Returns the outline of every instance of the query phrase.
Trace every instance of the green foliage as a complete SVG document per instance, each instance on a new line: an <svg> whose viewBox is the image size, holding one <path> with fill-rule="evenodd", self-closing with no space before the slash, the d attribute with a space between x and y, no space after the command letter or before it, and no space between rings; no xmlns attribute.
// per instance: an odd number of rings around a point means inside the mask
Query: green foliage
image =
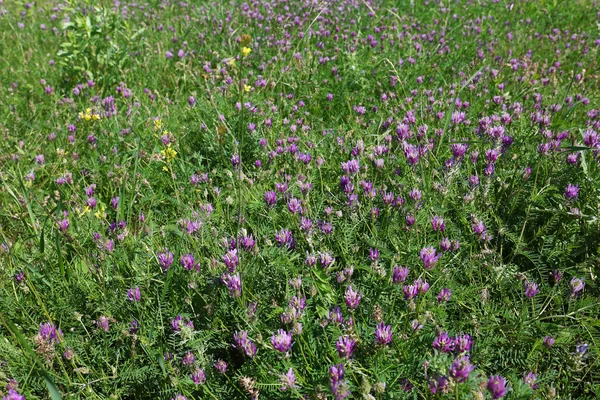
<svg viewBox="0 0 600 400"><path fill-rule="evenodd" d="M15 380L26 398L101 399L171 399L179 393L190 399L246 399L258 392L263 399L332 398L330 366L342 363L353 399L483 398L488 377L502 374L511 386L507 399L600 397L600 311L598 283L600 260L600 160L598 146L584 138L589 129L598 131L600 91L598 82L597 5L590 2L397 2L391 1L185 2L72 1L66 6L53 2L0 4L0 246L0 397ZM450 382L445 391L431 392L436 376L446 376L459 351L438 351L431 345L442 332L471 335L470 360L476 367L465 383ZM280 328L293 333L292 351L282 355L270 341ZM234 334L245 331L258 350L251 359L234 342ZM346 334L357 342L351 359L340 356L335 343ZM394 336L389 345L376 344L377 324L390 325ZM441 256L434 268L426 269L420 252L430 246ZM345 304L349 285L363 296L356 310ZM240 274L240 296L223 283L228 274ZM297 386L283 392L280 379L291 367ZM498 139L481 126L485 117L505 131ZM407 281L394 283L395 266L409 266ZM430 285L411 300L404 290L420 282ZM294 245L278 243L277 234L288 228ZM568 184L578 184L580 194L570 200L564 195ZM196 385L191 378L198 368L205 372L206 382ZM535 282L540 292L527 298L524 283ZM419 162L409 162L407 143L416 147ZM523 377L529 371L538 375L535 390ZM361 165L354 173L342 171L349 159ZM573 278L584 279L584 291L574 294ZM444 230L432 229L435 215L446 221ZM276 205L264 202L268 191L276 191ZM298 199L303 213L291 212L291 199ZM452 154L456 144L466 145L464 156ZM452 291L448 301L437 300L443 288ZM232 267L227 260L235 249L239 262ZM133 301L129 289L140 288L140 300ZM221 360L228 365L223 374L214 367ZM60 329L52 339L45 323ZM411 137L401 138L402 124L407 125ZM451 240L451 248L441 252L443 239ZM474 232L479 221L489 236ZM188 253L194 257L193 265L183 266ZM547 335L557 340L551 348L544 339ZM332 317L339 306L342 323ZM452 114L464 112L464 123ZM172 264L161 261L172 252Z"/></svg>

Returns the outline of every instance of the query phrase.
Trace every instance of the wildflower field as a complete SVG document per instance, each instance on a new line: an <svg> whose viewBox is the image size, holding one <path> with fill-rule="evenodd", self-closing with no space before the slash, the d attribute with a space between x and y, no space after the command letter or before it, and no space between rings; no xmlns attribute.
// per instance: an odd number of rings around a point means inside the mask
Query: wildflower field
<svg viewBox="0 0 600 400"><path fill-rule="evenodd" d="M600 4L591 0L233 0L227 1L125 0L0 1L0 397L7 400L34 399L596 399L600 393Z"/></svg>

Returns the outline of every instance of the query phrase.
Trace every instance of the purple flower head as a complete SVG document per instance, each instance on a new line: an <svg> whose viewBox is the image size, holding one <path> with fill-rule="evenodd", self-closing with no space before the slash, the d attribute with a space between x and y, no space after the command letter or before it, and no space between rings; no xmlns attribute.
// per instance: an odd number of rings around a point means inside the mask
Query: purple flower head
<svg viewBox="0 0 600 400"><path fill-rule="evenodd" d="M431 221L431 225L433 230L436 231L440 231L440 232L445 230L445 222L443 218L439 216L434 216Z"/></svg>
<svg viewBox="0 0 600 400"><path fill-rule="evenodd" d="M249 251L255 247L256 242L251 233L250 235L244 236L241 237L240 242L241 245L244 250Z"/></svg>
<svg viewBox="0 0 600 400"><path fill-rule="evenodd" d="M275 234L275 240L277 243L278 247L284 247L284 246L290 249L294 249L295 247L296 242L293 236L292 237L292 232L288 229L285 228Z"/></svg>
<svg viewBox="0 0 600 400"><path fill-rule="evenodd" d="M307 255L305 261L306 264L311 267L317 264L317 258L315 255L307 253Z"/></svg>
<svg viewBox="0 0 600 400"><path fill-rule="evenodd" d="M551 277L551 282L555 284L559 283L562 279L563 278L563 274L557 269L556 269L552 272Z"/></svg>
<svg viewBox="0 0 600 400"><path fill-rule="evenodd" d="M413 198L413 201L417 202L421 199L422 195L422 193L419 189L415 188L414 188L410 191L409 196L412 200Z"/></svg>
<svg viewBox="0 0 600 400"><path fill-rule="evenodd" d="M239 264L239 258L237 253L237 249L233 248L235 249L230 250L222 257L223 261L232 273Z"/></svg>
<svg viewBox="0 0 600 400"><path fill-rule="evenodd" d="M223 283L225 284L233 297L240 297L242 292L241 280L239 274L232 275L227 272L222 278Z"/></svg>
<svg viewBox="0 0 600 400"><path fill-rule="evenodd" d="M348 307L353 310L357 308L360 302L362 295L362 293L359 294L358 292L354 291L352 287L350 286L349 285L345 293L345 300Z"/></svg>
<svg viewBox="0 0 600 400"><path fill-rule="evenodd" d="M419 290L417 286L413 284L414 285L405 285L403 288L403 293L406 300L411 300L418 296L418 292Z"/></svg>
<svg viewBox="0 0 600 400"><path fill-rule="evenodd" d="M96 324L98 327L100 329L106 332L108 332L110 328L110 321L108 317L104 316L100 316L96 322Z"/></svg>
<svg viewBox="0 0 600 400"><path fill-rule="evenodd" d="M466 353L470 351L471 347L472 347L473 341L469 334L465 334L461 333L454 338L454 342L455 350L458 354Z"/></svg>
<svg viewBox="0 0 600 400"><path fill-rule="evenodd" d="M171 326L174 332L175 331L180 331L182 327L183 327L186 325L181 315L177 315L176 317L171 319Z"/></svg>
<svg viewBox="0 0 600 400"><path fill-rule="evenodd" d="M433 247L424 247L420 252L420 257L426 269L432 269L435 265L441 256L442 254L438 254L436 253L436 249Z"/></svg>
<svg viewBox="0 0 600 400"><path fill-rule="evenodd" d="M60 339L62 336L62 332L59 328L58 330L55 325L49 322L40 324L40 328L38 334L40 338L44 340L47 344L59 343Z"/></svg>
<svg viewBox="0 0 600 400"><path fill-rule="evenodd" d="M442 393L446 393L449 387L449 381L447 377L445 376L435 375L434 377L430 379L428 383L428 387L431 393L433 394Z"/></svg>
<svg viewBox="0 0 600 400"><path fill-rule="evenodd" d="M337 325L341 325L343 321L343 316L340 307L336 306L330 310L329 309L327 318L328 322L333 324L337 326Z"/></svg>
<svg viewBox="0 0 600 400"><path fill-rule="evenodd" d="M302 217L299 225L300 229L304 232L309 232L311 229L313 225L313 223L311 219L310 218Z"/></svg>
<svg viewBox="0 0 600 400"><path fill-rule="evenodd" d="M455 346L455 342L453 338L449 337L448 332L442 332L435 338L432 344L433 348L441 352L445 353L449 353L453 351Z"/></svg>
<svg viewBox="0 0 600 400"><path fill-rule="evenodd" d="M452 244L449 238L445 237L447 238L443 238L440 243L440 249L445 252L451 250L452 246Z"/></svg>
<svg viewBox="0 0 600 400"><path fill-rule="evenodd" d="M26 397L18 393L19 392L15 389L10 388L9 390L8 388L8 395L2 397L2 400L26 400Z"/></svg>
<svg viewBox="0 0 600 400"><path fill-rule="evenodd" d="M344 358L350 358L353 354L356 349L356 341L351 338L347 335L339 337L338 341L336 342L336 346L338 353L339 357Z"/></svg>
<svg viewBox="0 0 600 400"><path fill-rule="evenodd" d="M226 362L222 360L218 360L214 365L215 369L220 373L222 374L226 373L227 369L227 364Z"/></svg>
<svg viewBox="0 0 600 400"><path fill-rule="evenodd" d="M181 256L180 261L181 266L185 269L189 271L193 269L195 264L195 260L192 254L186 254Z"/></svg>
<svg viewBox="0 0 600 400"><path fill-rule="evenodd" d="M420 277L413 282L414 286L416 286L418 291L418 294L423 294L427 292L430 286L428 282L427 281L423 281Z"/></svg>
<svg viewBox="0 0 600 400"><path fill-rule="evenodd" d="M120 197L116 196L111 199L111 203L112 207L116 210L117 209L119 205Z"/></svg>
<svg viewBox="0 0 600 400"><path fill-rule="evenodd" d="M523 281L525 297L529 298L533 298L539 291L538 286L535 282L531 281Z"/></svg>
<svg viewBox="0 0 600 400"><path fill-rule="evenodd" d="M167 250L163 251L165 252L159 253L158 252L157 256L160 266L166 271L170 268L173 262L174 258L173 253L172 253Z"/></svg>
<svg viewBox="0 0 600 400"><path fill-rule="evenodd" d="M506 395L508 391L507 381L504 377L497 375L491 376L487 383L487 388L490 392L492 396L492 399L498 399Z"/></svg>
<svg viewBox="0 0 600 400"><path fill-rule="evenodd" d="M127 293L127 298L130 299L128 300L133 302L140 301L141 297L141 295L140 288L137 286L134 288L129 289Z"/></svg>
<svg viewBox="0 0 600 400"><path fill-rule="evenodd" d="M583 292L585 285L584 280L576 277L573 277L570 282L571 294L572 297L577 297Z"/></svg>
<svg viewBox="0 0 600 400"><path fill-rule="evenodd" d="M556 339L550 336L546 336L543 338L543 342L546 347L551 348L554 344Z"/></svg>
<svg viewBox="0 0 600 400"><path fill-rule="evenodd" d="M394 284L403 283L406 279L408 275L409 271L409 267L395 266L393 268L392 280Z"/></svg>
<svg viewBox="0 0 600 400"><path fill-rule="evenodd" d="M129 333L132 334L132 335L138 333L140 326L138 321L134 319L130 322Z"/></svg>
<svg viewBox="0 0 600 400"><path fill-rule="evenodd" d="M468 378L470 374L476 367L470 363L469 356L460 356L454 360L448 371L450 377L454 379L458 382L465 382Z"/></svg>
<svg viewBox="0 0 600 400"><path fill-rule="evenodd" d="M287 206L290 213L295 214L301 214L303 210L302 207L300 200L296 198L290 198L292 199L288 200Z"/></svg>
<svg viewBox="0 0 600 400"><path fill-rule="evenodd" d="M189 366L193 365L195 361L195 357L193 353L192 352L188 352L183 356L182 363L185 366Z"/></svg>
<svg viewBox="0 0 600 400"><path fill-rule="evenodd" d="M343 400L347 398L351 395L347 382L344 378L344 368L343 364L339 364L330 367L330 381L331 389L334 395L334 400Z"/></svg>
<svg viewBox="0 0 600 400"><path fill-rule="evenodd" d="M576 352L578 356L583 357L585 356L589 348L589 345L586 343L578 343L580 344L576 345Z"/></svg>
<svg viewBox="0 0 600 400"><path fill-rule="evenodd" d="M524 372L523 375L523 379L525 384L530 385L531 389L535 390L539 387L536 383L537 377L537 375L530 371L531 372Z"/></svg>
<svg viewBox="0 0 600 400"><path fill-rule="evenodd" d="M576 185L568 184L566 188L564 193L564 197L569 200L572 200L578 197L579 189L578 185Z"/></svg>
<svg viewBox="0 0 600 400"><path fill-rule="evenodd" d="M375 338L377 343L381 345L388 345L392 340L392 329L390 325L386 325L382 322L377 325L375 332Z"/></svg>
<svg viewBox="0 0 600 400"><path fill-rule="evenodd" d="M331 380L336 382L341 380L344 379L344 366L343 364L340 364L336 365L330 366L329 372L330 374L330 378Z"/></svg>
<svg viewBox="0 0 600 400"><path fill-rule="evenodd" d="M292 345L292 335L281 328L277 333L272 335L271 339L271 343L275 349L282 353L286 353L291 349Z"/></svg>
<svg viewBox="0 0 600 400"><path fill-rule="evenodd" d="M440 292L437 297L438 302L443 303L449 301L449 300L451 296L451 290L448 288L442 288Z"/></svg>
<svg viewBox="0 0 600 400"><path fill-rule="evenodd" d="M21 282L25 279L25 275L23 271L18 271L14 276L14 277L17 282Z"/></svg>
<svg viewBox="0 0 600 400"><path fill-rule="evenodd" d="M379 250L376 248L372 248L370 249L369 250L369 257L371 260L372 261L376 261L379 259L380 253L379 255Z"/></svg>
<svg viewBox="0 0 600 400"><path fill-rule="evenodd" d="M347 175L353 175L359 172L360 168L360 166L358 160L353 159L346 162L341 162L341 168L343 172Z"/></svg>
<svg viewBox="0 0 600 400"><path fill-rule="evenodd" d="M267 205L267 206L271 207L275 206L277 200L277 196L275 191L267 191L269 192L265 192L264 197L265 202Z"/></svg>
<svg viewBox="0 0 600 400"><path fill-rule="evenodd" d="M197 385L204 384L206 381L206 377L205 373L203 369L196 369L190 376L190 377L195 385Z"/></svg>
<svg viewBox="0 0 600 400"><path fill-rule="evenodd" d="M280 383L281 385L280 390L284 391L293 389L296 387L295 382L295 375L291 366L286 374L281 374L279 377Z"/></svg>
<svg viewBox="0 0 600 400"><path fill-rule="evenodd" d="M413 319L415 320L411 321L411 328L415 331L420 331L423 327L423 326L417 319Z"/></svg>
<svg viewBox="0 0 600 400"><path fill-rule="evenodd" d="M486 228L482 221L476 221L472 226L473 231L475 235L481 238L483 238L486 234Z"/></svg>
<svg viewBox="0 0 600 400"><path fill-rule="evenodd" d="M61 231L67 231L70 225L68 218L64 218L64 219L58 221L57 223L60 230Z"/></svg>
<svg viewBox="0 0 600 400"><path fill-rule="evenodd" d="M234 333L234 343L233 347L237 348L243 351L248 357L252 358L256 355L257 349L256 345L249 339L247 337L248 331L242 331Z"/></svg>

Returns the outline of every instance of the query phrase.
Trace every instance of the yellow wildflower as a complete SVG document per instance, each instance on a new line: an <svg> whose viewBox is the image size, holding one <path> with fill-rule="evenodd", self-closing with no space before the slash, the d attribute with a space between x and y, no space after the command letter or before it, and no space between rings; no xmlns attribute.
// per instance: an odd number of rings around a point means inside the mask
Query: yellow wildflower
<svg viewBox="0 0 600 400"><path fill-rule="evenodd" d="M160 130L162 127L162 120L159 118L154 120L154 127L156 130Z"/></svg>
<svg viewBox="0 0 600 400"><path fill-rule="evenodd" d="M243 47L242 49L242 53L244 57L248 56L251 53L252 49L248 47Z"/></svg>
<svg viewBox="0 0 600 400"><path fill-rule="evenodd" d="M105 207L102 206L94 215L97 219L106 218Z"/></svg>
<svg viewBox="0 0 600 400"><path fill-rule="evenodd" d="M161 153L167 163L169 163L176 157L177 153L173 148L172 150L171 144L169 144L166 149L162 150Z"/></svg>
<svg viewBox="0 0 600 400"><path fill-rule="evenodd" d="M84 111L86 112L80 112L79 114L79 118L84 120L87 121L94 120L98 120L100 119L100 115L92 112L91 108L88 108Z"/></svg>
<svg viewBox="0 0 600 400"><path fill-rule="evenodd" d="M250 86L246 84L244 84L244 88L245 92L249 92L251 90L251 86Z"/></svg>

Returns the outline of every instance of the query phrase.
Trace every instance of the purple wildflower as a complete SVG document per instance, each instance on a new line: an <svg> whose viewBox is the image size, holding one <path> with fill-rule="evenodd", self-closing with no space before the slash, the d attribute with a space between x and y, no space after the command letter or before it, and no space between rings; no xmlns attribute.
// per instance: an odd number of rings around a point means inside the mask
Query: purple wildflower
<svg viewBox="0 0 600 400"><path fill-rule="evenodd" d="M490 377L487 384L487 388L490 392L492 396L492 399L497 399L502 397L507 394L508 390L507 382L505 378L499 375L495 375Z"/></svg>
<svg viewBox="0 0 600 400"><path fill-rule="evenodd" d="M189 271L193 269L195 264L195 260L192 254L186 254L181 256L180 261L181 266L185 269Z"/></svg>
<svg viewBox="0 0 600 400"><path fill-rule="evenodd" d="M468 378L470 374L475 368L470 362L469 356L460 356L454 360L448 371L450 377L454 379L458 382L465 382Z"/></svg>
<svg viewBox="0 0 600 400"><path fill-rule="evenodd" d="M392 340L392 329L390 325L386 325L383 323L379 323L376 328L375 333L375 338L377 343L381 345L388 345Z"/></svg>
<svg viewBox="0 0 600 400"><path fill-rule="evenodd" d="M469 334L465 334L461 333L454 338L454 341L455 351L460 354L469 352L472 346L473 342L473 341Z"/></svg>
<svg viewBox="0 0 600 400"><path fill-rule="evenodd" d="M226 373L227 369L227 364L226 362L222 360L218 360L214 365L215 369L220 373L222 374Z"/></svg>
<svg viewBox="0 0 600 400"><path fill-rule="evenodd" d="M140 289L137 285L135 288L132 288L128 290L127 294L127 298L131 301L133 302L140 301L141 297L141 294Z"/></svg>
<svg viewBox="0 0 600 400"><path fill-rule="evenodd" d="M525 371L523 374L523 379L525 384L530 385L531 389L535 390L539 387L536 383L537 377L537 375L530 371L531 372L526 373Z"/></svg>
<svg viewBox="0 0 600 400"><path fill-rule="evenodd" d="M336 342L336 346L338 353L339 357L344 358L350 358L353 354L356 349L356 341L351 338L347 335L339 337L338 341Z"/></svg>
<svg viewBox="0 0 600 400"><path fill-rule="evenodd" d="M265 203L268 205L266 206L272 207L276 204L277 198L276 192L274 191L267 191L269 192L265 192L264 197Z"/></svg>
<svg viewBox="0 0 600 400"><path fill-rule="evenodd" d="M442 288L440 292L437 297L438 302L442 303L445 302L449 301L449 300L451 296L451 290L448 288Z"/></svg>
<svg viewBox="0 0 600 400"><path fill-rule="evenodd" d="M241 280L239 274L232 275L227 272L222 278L223 283L226 285L230 292L233 297L237 297L241 296L242 289L241 284Z"/></svg>
<svg viewBox="0 0 600 400"><path fill-rule="evenodd" d="M350 286L349 285L345 293L345 300L348 307L353 310L357 308L360 302L362 295L362 293L359 294L358 292L354 291L352 287Z"/></svg>
<svg viewBox="0 0 600 400"><path fill-rule="evenodd" d="M564 193L564 197L569 200L572 200L578 197L579 189L578 185L576 185L568 184L566 188Z"/></svg>
<svg viewBox="0 0 600 400"><path fill-rule="evenodd" d="M163 252L158 254L157 256L160 266L166 271L170 268L173 262L174 258L173 253L172 253L167 250Z"/></svg>
<svg viewBox="0 0 600 400"><path fill-rule="evenodd" d="M206 377L205 373L203 369L196 369L190 376L190 377L196 386L197 385L204 384L206 381Z"/></svg>
<svg viewBox="0 0 600 400"><path fill-rule="evenodd" d="M571 294L572 297L577 297L583 292L585 285L584 280L576 277L573 277L570 282Z"/></svg>
<svg viewBox="0 0 600 400"><path fill-rule="evenodd" d="M426 269L432 269L435 265L441 256L443 254L437 254L435 248L431 247L424 247L420 252L420 257Z"/></svg>
<svg viewBox="0 0 600 400"><path fill-rule="evenodd" d="M455 342L453 338L449 337L448 332L442 332L435 338L432 344L433 348L441 352L445 353L449 353L453 351L455 346Z"/></svg>
<svg viewBox="0 0 600 400"><path fill-rule="evenodd" d="M280 390L284 391L293 389L298 386L295 385L295 375L291 366L286 374L280 374L279 378L281 385Z"/></svg>
<svg viewBox="0 0 600 400"><path fill-rule="evenodd" d="M527 298L533 298L539 291L538 286L535 282L531 281L525 281L523 282L525 295Z"/></svg>
<svg viewBox="0 0 600 400"><path fill-rule="evenodd" d="M271 343L274 349L278 350L279 352L286 353L291 349L292 345L292 335L288 333L284 330L280 328L277 333L272 335L271 339Z"/></svg>
<svg viewBox="0 0 600 400"><path fill-rule="evenodd" d="M403 283L406 279L408 275L409 271L409 267L395 266L394 267L393 269L392 280L394 284Z"/></svg>

